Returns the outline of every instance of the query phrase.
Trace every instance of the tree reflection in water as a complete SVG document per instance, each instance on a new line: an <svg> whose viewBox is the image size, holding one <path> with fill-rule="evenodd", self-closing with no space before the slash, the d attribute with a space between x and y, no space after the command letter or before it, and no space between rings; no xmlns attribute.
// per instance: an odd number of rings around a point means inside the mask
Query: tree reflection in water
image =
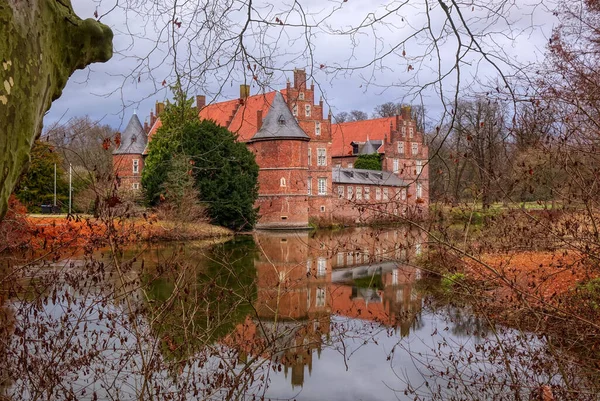
<svg viewBox="0 0 600 401"><path fill-rule="evenodd" d="M417 289L423 274L414 264L425 250L427 237L415 230L403 229L358 229L335 232L260 232L206 249L190 243L162 245L113 253L107 251L61 263L43 262L14 269L11 281L3 281L3 313L12 324L3 323L0 354L6 362L2 380L6 397L14 399L249 399L259 397L310 399L454 399L514 399L514 380L524 381L521 397L555 372L554 366L541 371L530 368L543 357L543 341L533 336L493 327L466 308L447 303L437 306Z"/></svg>

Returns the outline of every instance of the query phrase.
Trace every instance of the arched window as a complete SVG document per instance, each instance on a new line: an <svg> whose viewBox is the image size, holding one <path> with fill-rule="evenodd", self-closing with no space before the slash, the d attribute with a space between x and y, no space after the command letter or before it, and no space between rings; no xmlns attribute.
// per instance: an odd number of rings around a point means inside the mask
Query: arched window
<svg viewBox="0 0 600 401"><path fill-rule="evenodd" d="M280 180L280 185L281 187L285 187L286 185L286 180L283 176Z"/></svg>

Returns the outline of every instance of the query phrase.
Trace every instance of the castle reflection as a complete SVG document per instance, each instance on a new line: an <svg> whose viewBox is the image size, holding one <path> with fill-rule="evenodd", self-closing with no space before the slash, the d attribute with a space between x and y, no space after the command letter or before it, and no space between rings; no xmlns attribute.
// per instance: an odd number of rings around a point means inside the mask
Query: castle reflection
<svg viewBox="0 0 600 401"><path fill-rule="evenodd" d="M410 229L376 230L364 228L335 233L318 233L313 236L306 232L258 232L253 236L259 250L255 263L257 278L257 296L254 305L258 319L247 319L245 323L237 326L231 339L242 350L242 360L249 355L259 355L272 361L288 375L291 371L291 386L303 386L306 372L311 375L314 356L320 357L323 344L329 341L332 331L332 316L361 320L396 329L401 336L406 336L419 322L422 299L414 287L422 272L410 264L422 251L426 236Z"/></svg>

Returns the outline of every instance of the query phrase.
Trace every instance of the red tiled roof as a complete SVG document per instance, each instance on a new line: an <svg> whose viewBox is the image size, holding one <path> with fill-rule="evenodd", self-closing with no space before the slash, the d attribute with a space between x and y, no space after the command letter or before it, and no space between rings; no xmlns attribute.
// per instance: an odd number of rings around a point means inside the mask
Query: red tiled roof
<svg viewBox="0 0 600 401"><path fill-rule="evenodd" d="M396 127L396 117L386 117L382 118L374 119L350 122L336 124L332 124L332 156L344 156L352 154L351 142L365 142L367 139L372 140L383 140L386 135L389 139L390 131L390 123L395 131Z"/></svg>
<svg viewBox="0 0 600 401"><path fill-rule="evenodd" d="M276 91L272 91L267 93L250 96L243 101L238 99L209 104L200 111L199 115L200 119L209 119L214 121L219 125L227 128L232 132L238 135L238 140L242 142L248 142L257 131L257 110L263 110L263 120L268 113ZM149 133L150 139L162 124L158 118ZM280 90L284 97L286 97L286 90Z"/></svg>

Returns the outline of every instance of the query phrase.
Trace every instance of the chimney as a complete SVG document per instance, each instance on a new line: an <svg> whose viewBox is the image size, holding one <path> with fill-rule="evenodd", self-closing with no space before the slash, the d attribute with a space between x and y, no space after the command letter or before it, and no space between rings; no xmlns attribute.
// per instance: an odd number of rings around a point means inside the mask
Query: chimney
<svg viewBox="0 0 600 401"><path fill-rule="evenodd" d="M263 110L261 109L262 110L257 110L257 131L261 129L263 120Z"/></svg>
<svg viewBox="0 0 600 401"><path fill-rule="evenodd" d="M399 115L397 114L396 113L395 120L396 125L395 129L396 131L401 132L400 126L401 124L401 120ZM391 126L392 126L392 122L390 122L390 126Z"/></svg>
<svg viewBox="0 0 600 401"><path fill-rule="evenodd" d="M411 119L411 106L407 105L408 106L402 106L401 111L403 120L408 121Z"/></svg>
<svg viewBox="0 0 600 401"><path fill-rule="evenodd" d="M290 81L288 77L286 84L286 88L289 93L290 87Z"/></svg>
<svg viewBox="0 0 600 401"><path fill-rule="evenodd" d="M144 120L144 132L147 134L149 132L150 128L148 124L148 123L147 119L145 122Z"/></svg>
<svg viewBox="0 0 600 401"><path fill-rule="evenodd" d="M156 120L156 118L153 112L151 110L150 115L150 126L152 127L154 124Z"/></svg>
<svg viewBox="0 0 600 401"><path fill-rule="evenodd" d="M165 107L164 103L160 102L156 102L155 108L156 112L157 119L164 110L164 106Z"/></svg>
<svg viewBox="0 0 600 401"><path fill-rule="evenodd" d="M297 89L306 89L306 73L304 69L294 69L294 88Z"/></svg>
<svg viewBox="0 0 600 401"><path fill-rule="evenodd" d="M200 110L206 106L206 99L204 95L197 95L196 98L196 103L197 111L200 112Z"/></svg>
<svg viewBox="0 0 600 401"><path fill-rule="evenodd" d="M250 86L245 84L241 84L240 87L240 99L246 99L249 97L250 93Z"/></svg>
<svg viewBox="0 0 600 401"><path fill-rule="evenodd" d="M314 80L312 80L311 83L311 91L314 91Z"/></svg>

